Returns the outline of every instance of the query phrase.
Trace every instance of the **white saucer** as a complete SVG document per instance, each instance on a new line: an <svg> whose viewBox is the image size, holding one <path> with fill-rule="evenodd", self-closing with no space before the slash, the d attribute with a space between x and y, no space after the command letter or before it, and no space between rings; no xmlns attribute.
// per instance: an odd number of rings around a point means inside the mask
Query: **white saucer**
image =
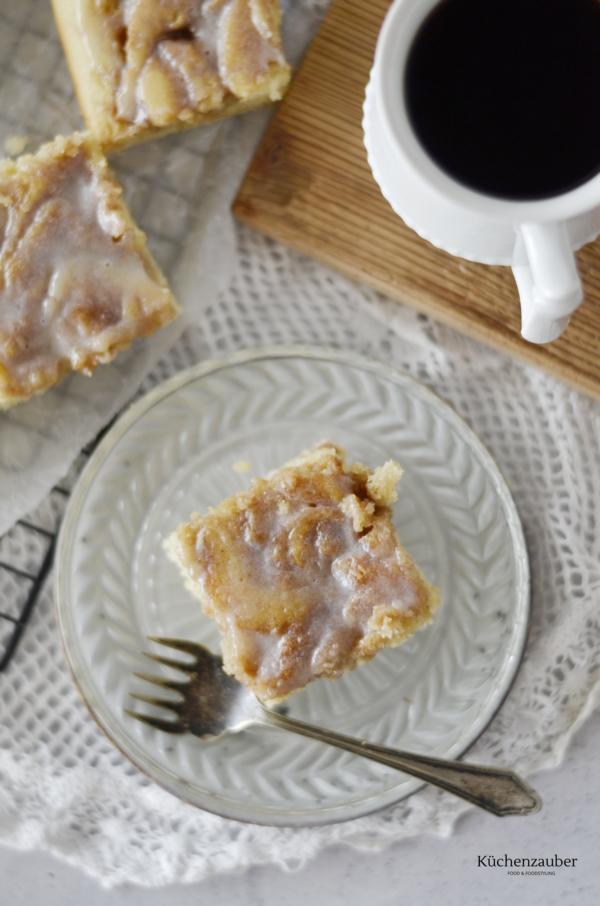
<svg viewBox="0 0 600 906"><path fill-rule="evenodd" d="M449 758L461 755L485 727L502 702L520 662L526 634L529 605L529 570L522 530L509 490L488 453L461 419L425 387L389 367L344 353L298 348L274 348L206 363L176 375L130 408L100 443L75 489L61 530L56 569L56 597L65 649L75 680L96 720L121 751L154 780L188 802L227 817L268 824L307 825L354 818L404 798L421 784L406 775L278 730L257 728L208 744L191 737L172 737L135 722L124 714L129 690L142 687L131 673L149 668L142 654L148 634L191 638L217 647L217 633L162 552L162 538L194 510L202 510L247 485L251 475L265 473L315 441L329 439L346 447L351 457L371 465L396 457L405 468L394 516L402 539L430 579L443 589L443 603L435 622L400 648L380 653L373 661L335 681L318 681L289 699L290 714L383 744ZM242 459L252 464L249 476L232 467Z"/></svg>

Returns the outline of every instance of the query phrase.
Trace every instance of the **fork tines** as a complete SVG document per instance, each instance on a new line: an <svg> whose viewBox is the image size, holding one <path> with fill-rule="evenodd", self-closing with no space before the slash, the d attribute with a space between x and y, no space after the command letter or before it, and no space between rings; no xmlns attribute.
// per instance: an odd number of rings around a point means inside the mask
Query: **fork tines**
<svg viewBox="0 0 600 906"><path fill-rule="evenodd" d="M183 695L184 690L188 684L189 680L182 681L172 680L142 672L135 672L134 676L144 681L162 688L180 693L180 700L155 697L135 692L129 692L130 697L138 701L160 708L164 708L175 714L177 720L168 720L136 712L129 709L124 709L127 715L156 729L171 733L184 733L186 729L181 719L182 708L184 700ZM169 638L149 637L149 640L194 656L194 661L183 661L148 652L142 652L148 658L172 669L180 671L188 675L193 674L196 668L199 646L191 642Z"/></svg>

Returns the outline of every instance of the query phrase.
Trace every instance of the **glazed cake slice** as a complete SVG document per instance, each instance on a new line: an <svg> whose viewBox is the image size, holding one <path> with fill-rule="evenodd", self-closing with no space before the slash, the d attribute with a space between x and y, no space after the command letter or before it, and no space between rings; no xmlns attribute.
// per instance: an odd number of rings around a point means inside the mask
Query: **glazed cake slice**
<svg viewBox="0 0 600 906"><path fill-rule="evenodd" d="M319 677L334 678L375 655L382 647L398 645L431 620L438 604L438 591L428 584L400 543L390 517L401 469L393 460L372 471L361 465L346 465L344 451L326 442L312 448L263 479L255 480L249 490L228 498L205 515L195 514L166 541L167 552L183 571L189 589L200 598L206 615L215 619L221 631L224 668L265 701L279 700Z"/></svg>
<svg viewBox="0 0 600 906"><path fill-rule="evenodd" d="M15 161L0 161L0 408L6 408L56 384L69 371L81 371L89 375L99 363L109 362L135 339L151 333L177 315L177 307L164 278L148 252L144 235L134 224L122 200L121 191L97 145L82 133L45 144L35 155L25 155Z"/></svg>
<svg viewBox="0 0 600 906"><path fill-rule="evenodd" d="M231 115L280 99L289 81L290 70L284 58L281 44L279 0L52 0L55 17L86 123L105 148L112 148Z"/></svg>

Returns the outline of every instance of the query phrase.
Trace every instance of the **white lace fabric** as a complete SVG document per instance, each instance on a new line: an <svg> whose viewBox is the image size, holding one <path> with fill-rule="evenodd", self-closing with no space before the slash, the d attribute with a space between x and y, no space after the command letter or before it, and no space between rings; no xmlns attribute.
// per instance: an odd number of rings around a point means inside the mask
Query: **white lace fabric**
<svg viewBox="0 0 600 906"><path fill-rule="evenodd" d="M171 139L170 151L183 159L193 143L198 156L197 193L206 197L189 252L192 268L172 264L171 269L192 323L144 379L144 390L178 370L205 358L261 345L295 342L349 349L389 362L423 381L455 407L487 445L512 489L525 529L532 569L531 627L523 663L503 707L467 755L470 760L511 766L526 776L561 763L572 735L600 701L600 533L597 528L600 499L600 405L536 370L514 362L231 222L227 204L260 127L260 117L249 117L196 138ZM50 587L47 583L14 661L0 680L0 841L20 848L43 848L83 869L107 885L131 882L151 886L199 880L217 872L268 863L295 868L332 843L371 849L427 832L448 836L467 804L433 789L425 789L393 807L349 823L306 829L275 829L227 821L184 804L141 775L102 735L76 692L62 654ZM148 362L131 372L118 372L119 392L112 405L99 406L77 439L54 437L50 449L63 454L59 469L44 469L44 480L51 484L82 444L136 388ZM137 149L130 160L141 195L165 160L160 150ZM13 519L43 496L42 482L34 494L24 495L10 513ZM295 2L293 15L309 17L310 2ZM231 175L219 191L209 191L225 168ZM6 424L0 421L0 452L8 449ZM139 207L138 217L146 229L153 216ZM0 0L0 11L21 14ZM161 348L148 343L150 358ZM207 277L198 281L197 261Z"/></svg>

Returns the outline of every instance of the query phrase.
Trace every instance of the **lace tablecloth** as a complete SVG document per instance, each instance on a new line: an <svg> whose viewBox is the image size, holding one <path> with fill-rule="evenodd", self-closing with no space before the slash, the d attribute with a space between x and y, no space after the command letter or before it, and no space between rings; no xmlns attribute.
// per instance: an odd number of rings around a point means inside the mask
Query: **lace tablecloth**
<svg viewBox="0 0 600 906"><path fill-rule="evenodd" d="M243 228L233 226L227 207L265 118L262 113L126 153L117 163L130 203L177 288L187 313L187 328L167 353L173 335L147 344L88 384L82 404L76 378L46 397L52 420L33 404L0 419L0 481L3 527L37 503L84 443L132 395L146 372L142 390L201 358L265 344L300 343L348 348L395 364L431 386L469 422L497 460L512 490L525 527L533 575L532 622L524 662L504 707L468 755L473 761L510 764L525 775L560 764L571 737L600 699L600 531L600 406L535 370L517 364ZM61 652L50 587L46 587L15 661L0 679L0 841L21 848L44 848L91 873L108 886L125 881L148 885L197 880L216 872L272 862L292 869L331 843L374 849L426 832L448 835L468 805L430 788L395 806L357 821L315 829L276 829L233 823L185 805L144 778L100 734L73 687ZM2 91L10 81L25 100L33 77L38 87L19 112L0 98L4 133L21 131L40 137L39 103L44 102L43 133L71 125L70 88L54 38L46 4L0 2L0 36L10 49L0 51L7 68ZM297 53L315 21L315 2L296 0L288 10L288 34ZM25 58L31 62L25 73L18 74Z"/></svg>

